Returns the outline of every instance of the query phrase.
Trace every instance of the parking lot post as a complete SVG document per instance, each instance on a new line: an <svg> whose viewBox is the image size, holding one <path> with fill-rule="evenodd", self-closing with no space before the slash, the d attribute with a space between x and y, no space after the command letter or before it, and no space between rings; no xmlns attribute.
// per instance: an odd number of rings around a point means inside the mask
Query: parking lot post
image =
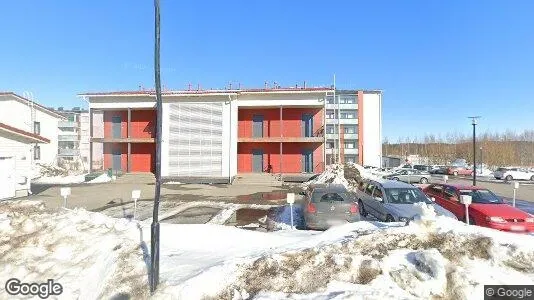
<svg viewBox="0 0 534 300"><path fill-rule="evenodd" d="M290 216L291 228L294 229L293 212L293 206L295 198L295 194L293 193L287 193L287 202L290 206Z"/></svg>
<svg viewBox="0 0 534 300"><path fill-rule="evenodd" d="M67 208L67 198L71 193L71 188L69 187L64 187L60 189L60 194L64 199L64 203L63 207L66 208Z"/></svg>
<svg viewBox="0 0 534 300"><path fill-rule="evenodd" d="M444 183L447 183L448 177L448 175L444 175L443 178Z"/></svg>
<svg viewBox="0 0 534 300"><path fill-rule="evenodd" d="M134 221L136 219L136 215L137 201L140 197L141 190L132 190L131 196L134 202L134 212L133 217Z"/></svg>
<svg viewBox="0 0 534 300"><path fill-rule="evenodd" d="M469 212L468 208L469 206L472 202L472 197L469 195L461 195L461 199L460 200L463 205L464 203L465 208L465 212L466 224L470 225L469 216Z"/></svg>
<svg viewBox="0 0 534 300"><path fill-rule="evenodd" d="M516 205L515 206L516 198L516 191L519 187L519 182L515 181L516 182L512 182L513 190L513 199L512 206L515 207Z"/></svg>

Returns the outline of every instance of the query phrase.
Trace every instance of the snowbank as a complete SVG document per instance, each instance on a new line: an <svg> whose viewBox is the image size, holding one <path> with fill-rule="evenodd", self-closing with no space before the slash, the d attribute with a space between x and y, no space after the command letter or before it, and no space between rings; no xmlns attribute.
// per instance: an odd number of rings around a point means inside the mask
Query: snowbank
<svg viewBox="0 0 534 300"><path fill-rule="evenodd" d="M76 175L58 176L54 176L48 177L44 176L34 180L35 183L44 184L72 184L83 183L85 180L85 174L81 174L83 175Z"/></svg>
<svg viewBox="0 0 534 300"><path fill-rule="evenodd" d="M358 184L360 183L362 179L377 179L380 177L373 174L359 165L354 163L348 163L344 165L339 164L335 164L326 166L325 171L318 176L313 179L303 183L302 186L305 189L311 185L316 184L341 184L345 186L348 190L354 190L358 188Z"/></svg>
<svg viewBox="0 0 534 300"><path fill-rule="evenodd" d="M110 177L105 173L97 177L92 180L91 180L86 183L104 183L109 182L113 179Z"/></svg>
<svg viewBox="0 0 534 300"><path fill-rule="evenodd" d="M323 232L295 231L259 232L212 224L196 225L161 224L160 273L160 285L153 298L158 299L333 299L359 298L372 299L483 299L483 284L534 284L534 237L516 235L468 225L435 215L431 207L419 205L420 216L406 227L399 223L358 222L335 227ZM64 210L54 213L46 212L42 204L27 202L0 202L0 281L13 277L21 278L26 282L41 282L45 278L53 278L64 287L62 298L98 299L103 298L149 298L148 273L150 234L150 222L137 223L124 219L116 219L83 210Z"/></svg>

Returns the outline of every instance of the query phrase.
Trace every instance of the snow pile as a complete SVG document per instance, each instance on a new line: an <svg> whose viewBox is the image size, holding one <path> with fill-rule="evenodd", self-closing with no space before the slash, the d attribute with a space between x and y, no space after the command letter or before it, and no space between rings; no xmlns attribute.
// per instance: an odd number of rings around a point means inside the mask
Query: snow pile
<svg viewBox="0 0 534 300"><path fill-rule="evenodd" d="M77 175L55 176L44 176L34 180L35 183L44 184L76 184L85 182L85 174L80 174L82 175Z"/></svg>
<svg viewBox="0 0 534 300"><path fill-rule="evenodd" d="M363 179L377 179L380 177L373 174L359 165L354 163L348 163L344 165L339 164L327 165L325 171L315 178L302 184L302 188L306 189L310 186L316 184L340 184L344 185L347 189L352 190L356 190Z"/></svg>
<svg viewBox="0 0 534 300"><path fill-rule="evenodd" d="M323 232L299 231L281 231L266 233L212 224L161 224L160 273L160 285L152 299L347 299L354 298L377 299L483 299L483 284L534 284L534 237L517 235L464 224L447 218L435 217L432 210L425 206L419 206L421 216L405 227L400 223L358 222L335 227ZM65 288L61 298L97 299L102 298L149 298L148 278L150 222L135 223L124 219L116 219L83 210L64 210L54 213L46 212L42 204L12 201L0 203L0 281L13 277L21 278L26 282L41 282L45 278L53 278Z"/></svg>
<svg viewBox="0 0 534 300"><path fill-rule="evenodd" d="M92 180L91 180L86 183L104 183L109 182L113 179L107 175L109 174L104 173L97 177Z"/></svg>

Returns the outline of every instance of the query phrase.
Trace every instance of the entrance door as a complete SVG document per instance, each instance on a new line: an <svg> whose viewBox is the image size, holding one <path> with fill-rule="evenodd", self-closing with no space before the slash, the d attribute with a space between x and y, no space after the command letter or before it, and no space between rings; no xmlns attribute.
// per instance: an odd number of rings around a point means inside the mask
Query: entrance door
<svg viewBox="0 0 534 300"><path fill-rule="evenodd" d="M0 170L3 170L0 173L0 199L3 199L15 197L16 190L15 179L15 159L11 157L0 157Z"/></svg>
<svg viewBox="0 0 534 300"><path fill-rule="evenodd" d="M312 173L313 171L313 151L311 150L303 150L302 153L302 171L305 173Z"/></svg>
<svg viewBox="0 0 534 300"><path fill-rule="evenodd" d="M121 138L121 117L119 116L113 116L112 119L112 137L115 138Z"/></svg>
<svg viewBox="0 0 534 300"><path fill-rule="evenodd" d="M304 137L312 137L313 135L313 116L310 114L303 114L302 116L301 129L303 138Z"/></svg>
<svg viewBox="0 0 534 300"><path fill-rule="evenodd" d="M252 171L256 173L260 173L263 172L263 150L261 149L255 149L253 150L252 151L252 157L253 155L252 162Z"/></svg>
<svg viewBox="0 0 534 300"><path fill-rule="evenodd" d="M263 115L253 115L253 137L263 137Z"/></svg>
<svg viewBox="0 0 534 300"><path fill-rule="evenodd" d="M122 153L120 148L116 148L113 150L112 157L112 169L115 171L122 171L121 164L121 155Z"/></svg>

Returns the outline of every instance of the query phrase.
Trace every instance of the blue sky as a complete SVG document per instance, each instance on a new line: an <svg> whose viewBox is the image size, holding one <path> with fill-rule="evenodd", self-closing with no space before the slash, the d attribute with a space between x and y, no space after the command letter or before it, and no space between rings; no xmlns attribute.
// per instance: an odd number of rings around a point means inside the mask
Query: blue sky
<svg viewBox="0 0 534 300"><path fill-rule="evenodd" d="M534 93L534 1L440 1L432 0L410 1L200 1L162 0L162 81L170 89L184 89L190 83L207 88L222 88L230 82L240 82L243 87L261 87L265 81L275 81L284 86L307 81L308 85L330 85L335 72L339 88L380 89L384 91L383 116L383 133L392 141L402 137L454 131L470 133L470 122L466 116L481 115L480 131L534 128L534 119L530 102ZM0 50L0 90L17 92L32 91L36 100L48 106L79 106L84 104L75 94L88 91L128 90L153 87L153 2L149 0L38 1L21 0L1 2L0 35L3 41Z"/></svg>

